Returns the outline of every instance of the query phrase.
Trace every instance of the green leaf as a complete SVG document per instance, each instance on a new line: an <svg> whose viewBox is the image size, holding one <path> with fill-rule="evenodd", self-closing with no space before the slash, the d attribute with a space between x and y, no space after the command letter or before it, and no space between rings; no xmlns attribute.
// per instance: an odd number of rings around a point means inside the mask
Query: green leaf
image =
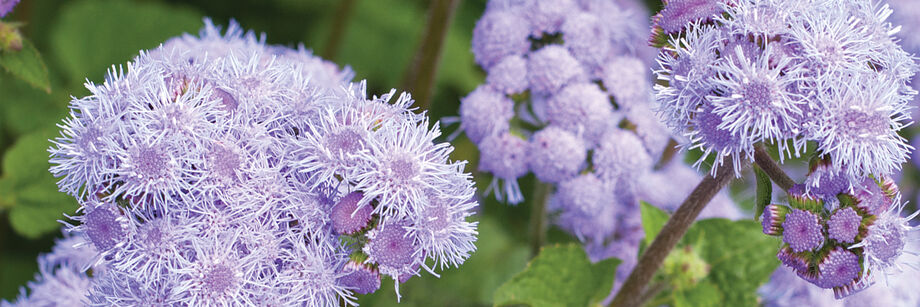
<svg viewBox="0 0 920 307"><path fill-rule="evenodd" d="M663 210L658 208L643 201L640 203L640 211L642 222L642 224L645 235L644 243L647 247L652 242L669 218L669 214Z"/></svg>
<svg viewBox="0 0 920 307"><path fill-rule="evenodd" d="M723 304L723 294L716 285L709 281L703 281L698 283L692 291L678 291L673 294L674 307L703 307L730 306Z"/></svg>
<svg viewBox="0 0 920 307"><path fill-rule="evenodd" d="M46 149L50 144L48 140L55 133L47 131L40 131L19 138L6 153L3 158L4 176L0 183L1 188L10 192L0 199L4 205L10 207L9 217L12 228L18 233L28 238L36 238L44 234L58 230L62 226L56 221L62 218L64 213L72 213L77 207L75 199L64 193L59 192L56 183L56 179L47 171L50 166L47 160L48 155Z"/></svg>
<svg viewBox="0 0 920 307"><path fill-rule="evenodd" d="M574 244L545 247L538 256L529 263L526 269L501 286L496 292L494 302L496 306L519 304L534 306L594 306L609 294L617 266L621 261L617 259L608 259L592 264L581 247Z"/></svg>
<svg viewBox="0 0 920 307"><path fill-rule="evenodd" d="M185 33L195 33L203 26L201 14L188 8L169 5L155 1L83 0L70 2L61 8L62 12L51 34L52 54L68 77L71 86L75 88L87 78L96 81L102 80L107 69L113 65L127 62L138 55L139 50L155 48L169 38Z"/></svg>
<svg viewBox="0 0 920 307"><path fill-rule="evenodd" d="M699 244L699 252L701 256L711 267L709 275L699 284L708 287L705 282L711 283L722 293L723 298L718 304L724 306L756 306L758 296L755 292L759 286L766 282L779 263L775 256L778 245L777 239L762 234L760 223L751 220L735 221L724 219L708 219L699 221L690 228L682 243L691 245L690 239L699 242L700 237L706 244ZM691 291L712 291L709 289L699 288ZM685 295L696 295L685 291Z"/></svg>
<svg viewBox="0 0 920 307"><path fill-rule="evenodd" d="M772 192L773 184L769 176L758 166L754 164L753 168L756 176L757 187L756 185L755 212L754 220L759 220L766 206L769 205L772 200Z"/></svg>
<svg viewBox="0 0 920 307"><path fill-rule="evenodd" d="M25 81L34 87L50 93L51 89L48 70L39 52L29 40L22 38L23 45L20 51L4 50L0 53L0 65L8 72L20 79Z"/></svg>

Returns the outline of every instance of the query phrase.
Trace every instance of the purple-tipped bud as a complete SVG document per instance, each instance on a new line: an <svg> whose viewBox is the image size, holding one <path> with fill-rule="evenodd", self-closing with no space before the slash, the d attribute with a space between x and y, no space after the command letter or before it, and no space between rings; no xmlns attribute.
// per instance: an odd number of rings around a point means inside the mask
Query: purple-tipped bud
<svg viewBox="0 0 920 307"><path fill-rule="evenodd" d="M529 145L529 166L539 180L545 182L556 183L574 177L583 167L586 155L586 147L583 141L572 133L555 126L549 126L533 135Z"/></svg>
<svg viewBox="0 0 920 307"><path fill-rule="evenodd" d="M828 221L828 237L843 243L854 243L856 238L859 233L859 227L863 218L852 208L850 207L846 207L837 210L830 218Z"/></svg>
<svg viewBox="0 0 920 307"><path fill-rule="evenodd" d="M339 234L353 234L365 228L371 220L373 209L370 205L365 205L358 208L358 205L364 196L362 192L352 192L340 199L332 208L330 213L330 217L334 231Z"/></svg>
<svg viewBox="0 0 920 307"><path fill-rule="evenodd" d="M0 0L0 17L5 17L8 13L12 12L13 8L18 4L20 0Z"/></svg>
<svg viewBox="0 0 920 307"><path fill-rule="evenodd" d="M794 252L812 251L820 247L824 242L824 236L822 232L823 227L821 223L820 217L811 212L797 209L794 209L786 215L786 220L782 223L783 233L783 242L787 243Z"/></svg>
<svg viewBox="0 0 920 307"><path fill-rule="evenodd" d="M820 274L815 284L820 287L825 288L830 288L843 287L849 284L855 283L860 273L861 269L858 256L852 252L842 247L838 246L829 253L821 262L818 266Z"/></svg>
<svg viewBox="0 0 920 307"><path fill-rule="evenodd" d="M850 187L850 182L842 172L833 171L829 166L821 164L810 174L806 181L808 192L812 195L823 198L831 198L836 197L837 194L845 192Z"/></svg>
<svg viewBox="0 0 920 307"><path fill-rule="evenodd" d="M787 206L775 204L769 204L764 210L762 220L763 233L768 235L777 236L782 235L783 231L782 225L785 221L786 216L791 209Z"/></svg>
<svg viewBox="0 0 920 307"><path fill-rule="evenodd" d="M377 270L369 266L351 261L346 264L344 268L346 275L342 276L338 280L343 286L350 289L356 293L361 294L367 294L375 292L380 286L381 281L380 276Z"/></svg>
<svg viewBox="0 0 920 307"><path fill-rule="evenodd" d="M783 247L778 251L777 257L783 264L793 269L797 272L804 272L808 271L808 261L804 258L797 255L788 247Z"/></svg>

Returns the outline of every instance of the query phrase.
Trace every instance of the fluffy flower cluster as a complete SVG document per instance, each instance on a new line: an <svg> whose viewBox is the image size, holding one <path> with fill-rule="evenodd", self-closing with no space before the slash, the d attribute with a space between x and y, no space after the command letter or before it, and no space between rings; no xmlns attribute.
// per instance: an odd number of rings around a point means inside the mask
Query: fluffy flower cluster
<svg viewBox="0 0 920 307"><path fill-rule="evenodd" d="M881 180L867 179L857 188L855 193L844 193L846 187L838 186L832 197L810 196L804 194L805 186L799 185L790 190L789 205L770 204L765 208L762 221L763 233L781 237L783 244L777 255L780 261L804 280L825 289L833 289L836 298L843 298L871 286L878 275L900 273L904 266L912 267L918 259L911 259L919 250L908 250L908 240L916 236L918 228L908 224L916 215L901 217L903 207L897 187L888 179ZM820 168L812 172L811 179L819 172ZM828 183L822 187L834 186Z"/></svg>
<svg viewBox="0 0 920 307"><path fill-rule="evenodd" d="M753 145L761 142L776 144L783 157L800 156L808 142L815 142L817 151L829 159L833 170L846 176L853 187L868 175L883 176L893 174L906 159L911 148L897 132L911 121L909 102L916 93L908 83L917 70L915 59L901 48L894 36L900 28L886 21L893 10L873 0L744 0L734 1L706 0L670 0L657 17L651 44L663 47L659 53L657 74L660 81L655 87L658 108L668 125L688 138L684 148L700 148L706 156L715 155L717 167L729 156L737 173L742 160L752 160Z"/></svg>
<svg viewBox="0 0 920 307"><path fill-rule="evenodd" d="M640 198L658 206L672 208L677 206L690 190L679 188L661 190L661 185L686 186L700 181L700 175L677 160L668 164L670 153L664 154L672 136L650 109L652 96L651 77L643 47L645 38L634 36L649 27L643 13L637 13L611 0L576 0L558 1L526 0L522 1L490 1L485 12L473 31L472 51L477 62L487 73L486 82L462 99L460 109L460 127L480 151L479 171L494 175L489 189L500 200L515 204L523 200L518 184L520 178L532 172L538 181L552 186L548 206L557 225L581 239L593 260L616 256L627 262L619 266L618 277L623 278L632 269L642 232L638 207ZM724 211L737 212L732 203L721 196Z"/></svg>
<svg viewBox="0 0 920 307"><path fill-rule="evenodd" d="M920 306L920 294L916 290L916 285L919 280L917 274L901 274L885 278L886 286L873 287L839 300L835 299L830 290L811 286L809 283L799 278L793 269L783 266L774 272L769 283L759 289L764 307L800 306L829 307L894 306ZM919 250L918 242L920 232L914 232L909 236L905 249L912 250Z"/></svg>
<svg viewBox="0 0 920 307"><path fill-rule="evenodd" d="M82 236L92 253L92 265L105 267L104 271L94 270L82 302L93 305L221 305L320 306L355 305L355 295L378 290L382 274L404 282L424 269L436 275L435 270L460 265L475 249L477 223L466 220L477 205L470 175L463 173L465 163L448 161L451 145L434 141L440 134L438 124L430 125L425 115L412 112L410 96L391 93L366 99L364 83L350 84L352 74L301 49L269 46L251 32L245 33L233 22L224 34L209 21L198 37L187 35L172 39L156 49L142 53L123 71L113 69L102 85L87 84L92 95L72 101L71 113L61 126L62 132L51 148L52 173L60 177L59 186L82 203L67 231ZM19 299L26 303L39 292L34 284L32 296ZM87 278L85 267L72 273Z"/></svg>

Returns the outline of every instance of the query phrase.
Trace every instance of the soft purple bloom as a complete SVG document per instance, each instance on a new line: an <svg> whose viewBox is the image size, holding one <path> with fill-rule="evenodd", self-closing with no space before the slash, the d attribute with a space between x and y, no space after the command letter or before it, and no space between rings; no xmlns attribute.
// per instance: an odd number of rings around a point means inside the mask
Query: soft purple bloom
<svg viewBox="0 0 920 307"><path fill-rule="evenodd" d="M502 59L488 71L488 75L486 79L486 83L498 91L506 95L520 93L524 92L529 86L527 75L527 60L521 56L517 55L512 55Z"/></svg>
<svg viewBox="0 0 920 307"><path fill-rule="evenodd" d="M514 11L491 11L478 21L474 29L472 44L472 50L477 63L484 67L488 68L493 66L506 56L524 54L528 49L530 44L528 40L530 33L530 21Z"/></svg>
<svg viewBox="0 0 920 307"><path fill-rule="evenodd" d="M548 45L530 54L527 67L528 72L527 77L532 91L536 94L547 95L555 93L565 86L580 79L584 78L586 72L576 58L564 47L557 45Z"/></svg>
<svg viewBox="0 0 920 307"><path fill-rule="evenodd" d="M783 242L788 243L794 252L810 251L818 248L824 244L824 236L822 233L822 226L820 217L808 211L798 209L794 209L785 216L785 220L782 224L783 232Z"/></svg>
<svg viewBox="0 0 920 307"><path fill-rule="evenodd" d="M506 132L509 128L509 122L514 115L513 107L514 102L500 93L487 87L480 86L475 90L461 100L460 117L461 121L461 125L469 139L473 142L478 144L485 138L491 135Z"/></svg>
<svg viewBox="0 0 920 307"><path fill-rule="evenodd" d="M659 15L655 16L656 25L661 27L667 33L671 33L678 32L693 22L710 19L722 12L722 0L668 0Z"/></svg>
<svg viewBox="0 0 920 307"><path fill-rule="evenodd" d="M858 234L862 219L853 208L848 207L837 210L830 218L827 223L828 225L828 237L837 241L847 243L854 243L854 240Z"/></svg>
<svg viewBox="0 0 920 307"><path fill-rule="evenodd" d="M0 0L0 17L5 17L8 13L12 12L13 8L18 4L20 0Z"/></svg>
<svg viewBox="0 0 920 307"><path fill-rule="evenodd" d="M583 168L587 152L586 146L582 140L572 133L552 125L539 131L532 136L528 148L528 165L538 179L544 182L556 183L573 177Z"/></svg>

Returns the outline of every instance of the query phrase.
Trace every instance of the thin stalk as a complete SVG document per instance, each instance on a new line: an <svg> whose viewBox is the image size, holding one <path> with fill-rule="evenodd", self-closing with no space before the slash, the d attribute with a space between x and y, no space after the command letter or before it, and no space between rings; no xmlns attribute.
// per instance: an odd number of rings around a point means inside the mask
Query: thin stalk
<svg viewBox="0 0 920 307"><path fill-rule="evenodd" d="M679 151L677 146L679 145L676 140L670 139L667 144L659 160L653 168L657 170L662 168L670 163Z"/></svg>
<svg viewBox="0 0 920 307"><path fill-rule="evenodd" d="M675 246L711 199L726 185L733 179L733 168L728 166L718 168L716 176L708 175L701 181L670 218L640 258L637 264L615 297L610 306L623 307L636 307L641 305L646 298L645 294L647 285L659 268L665 258ZM732 165L730 162L724 165Z"/></svg>
<svg viewBox="0 0 920 307"><path fill-rule="evenodd" d="M330 33L323 51L322 57L330 61L334 61L339 49L351 16L354 10L355 0L340 0L334 16L334 18Z"/></svg>
<svg viewBox="0 0 920 307"><path fill-rule="evenodd" d="M779 164L771 157L762 144L755 145L754 159L756 164L770 177L773 182L786 191L790 190L795 185L795 181L788 176L781 168Z"/></svg>
<svg viewBox="0 0 920 307"><path fill-rule="evenodd" d="M422 37L419 48L406 72L402 83L404 89L409 90L416 100L416 106L425 109L429 109L436 74L442 49L452 20L460 0L431 0L428 12L427 24Z"/></svg>
<svg viewBox="0 0 920 307"><path fill-rule="evenodd" d="M530 198L535 202L531 205L530 227L531 259L537 255L538 255L545 241L546 227L546 205L551 188L549 184L541 182L535 179L536 181L534 188L534 197Z"/></svg>

